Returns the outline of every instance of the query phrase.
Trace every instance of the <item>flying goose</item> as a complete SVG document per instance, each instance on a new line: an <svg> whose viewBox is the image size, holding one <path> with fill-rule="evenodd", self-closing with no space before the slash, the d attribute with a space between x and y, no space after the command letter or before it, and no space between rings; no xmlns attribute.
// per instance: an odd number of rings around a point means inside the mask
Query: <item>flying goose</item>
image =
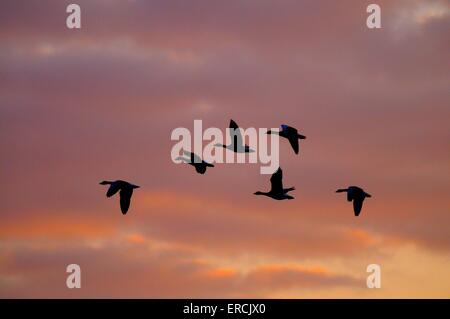
<svg viewBox="0 0 450 319"><path fill-rule="evenodd" d="M354 211L355 216L359 216L360 213L362 208L363 202L366 197L370 198L372 196L371 195L365 192L362 188L355 186L351 186L346 189L339 189L335 192L337 193L346 192L347 194L347 198L348 202L353 201L353 205Z"/></svg>
<svg viewBox="0 0 450 319"><path fill-rule="evenodd" d="M290 143L296 155L299 153L299 139L306 139L306 136L299 134L298 133L297 129L294 128L290 126L283 124L282 123L280 131L273 131L269 130L266 134L277 134L282 137L287 138Z"/></svg>
<svg viewBox="0 0 450 319"><path fill-rule="evenodd" d="M295 198L287 194L289 192L295 190L295 188L293 187L285 189L283 188L282 181L283 176L282 173L282 169L278 167L278 170L271 176L270 180L271 184L271 188L269 192L264 192L258 191L253 194L258 195L264 195L272 198L278 200L290 199L294 199Z"/></svg>
<svg viewBox="0 0 450 319"><path fill-rule="evenodd" d="M141 187L140 186L134 185L122 180L117 180L112 182L110 181L103 181L99 183L102 185L110 185L110 186L106 194L107 197L110 197L116 194L120 189L120 205L122 214L126 214L129 208L131 199L133 193L133 189Z"/></svg>
<svg viewBox="0 0 450 319"><path fill-rule="evenodd" d="M215 166L211 164L204 161L197 155L192 152L190 152L183 150L184 155L188 156L188 158L181 157L177 157L176 160L180 160L193 166L194 166L196 171L200 174L204 174L206 171L207 167L213 167Z"/></svg>
<svg viewBox="0 0 450 319"><path fill-rule="evenodd" d="M243 145L243 140L239 127L236 123L236 122L231 119L230 122L229 126L230 130L230 135L233 142L229 145L217 144L214 145L217 147L222 147L228 149L237 153L248 153L255 152L247 145Z"/></svg>

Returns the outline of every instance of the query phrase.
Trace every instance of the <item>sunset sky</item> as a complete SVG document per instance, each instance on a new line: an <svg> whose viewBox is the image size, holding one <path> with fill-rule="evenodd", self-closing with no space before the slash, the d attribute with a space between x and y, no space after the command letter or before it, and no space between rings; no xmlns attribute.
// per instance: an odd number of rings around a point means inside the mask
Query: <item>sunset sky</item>
<svg viewBox="0 0 450 319"><path fill-rule="evenodd" d="M158 0L24 1L0 1L0 255L0 298L102 297L189 298L377 298L450 297L450 40L450 1L358 1L241 0L213 1ZM276 201L252 193L269 188L269 175L260 175L260 164L218 164L201 176L191 166L174 164L170 158L172 130L181 126L193 130L194 119L202 119L204 127L226 128L232 118L242 127L269 128L289 123L307 137L296 156L286 141L280 141L280 160L286 186L295 186L294 200ZM142 187L134 192L129 214L121 215L118 196L107 200L101 180L125 179ZM370 194L359 217L354 217L351 204L336 189L358 184ZM66 28L66 5L75 2L81 6L81 30ZM66 288L66 266L74 263L81 266L82 289ZM366 6L371 3L380 4L382 29L366 28ZM381 265L381 289L366 288L366 267L370 264Z"/></svg>

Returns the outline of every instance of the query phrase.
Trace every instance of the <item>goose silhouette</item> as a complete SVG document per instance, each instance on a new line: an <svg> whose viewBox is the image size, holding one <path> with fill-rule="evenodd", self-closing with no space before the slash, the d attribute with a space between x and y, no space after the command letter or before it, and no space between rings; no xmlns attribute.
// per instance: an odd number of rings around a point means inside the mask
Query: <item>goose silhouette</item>
<svg viewBox="0 0 450 319"><path fill-rule="evenodd" d="M214 167L214 165L206 162L202 160L199 156L192 152L190 152L183 150L183 154L189 157L187 158L181 157L177 157L176 160L179 160L189 164L195 167L196 172L200 174L204 174L206 171L207 167Z"/></svg>
<svg viewBox="0 0 450 319"><path fill-rule="evenodd" d="M355 186L351 186L346 189L339 189L335 192L337 193L346 192L347 194L347 198L348 202L353 201L353 205L354 211L355 216L359 216L360 213L363 205L363 202L366 197L370 199L371 195L365 192L362 188Z"/></svg>
<svg viewBox="0 0 450 319"><path fill-rule="evenodd" d="M269 130L266 134L277 134L282 137L286 138L289 142L295 153L296 154L300 153L299 152L299 139L306 139L306 136L299 134L298 135L298 130L290 126L283 124L282 123L280 131L273 131Z"/></svg>
<svg viewBox="0 0 450 319"><path fill-rule="evenodd" d="M103 181L99 183L102 185L110 185L110 186L106 194L108 198L116 194L120 189L120 205L123 216L127 213L130 206L131 199L134 189L138 188L141 186L134 185L125 181L121 180L117 180L115 181Z"/></svg>
<svg viewBox="0 0 450 319"><path fill-rule="evenodd" d="M224 145L219 143L214 145L217 147L222 147L230 150L237 153L250 153L255 151L249 148L249 146L244 144L242 136L238 126L235 121L231 119L230 122L229 126L230 130L230 134L232 142L230 145Z"/></svg>
<svg viewBox="0 0 450 319"><path fill-rule="evenodd" d="M283 176L282 169L278 167L278 170L271 176L270 180L271 184L271 188L269 192L264 192L258 191L253 194L258 195L262 195L270 197L277 200L292 199L294 199L294 197L287 194L289 192L295 190L295 188L293 187L285 189L283 187L282 180Z"/></svg>

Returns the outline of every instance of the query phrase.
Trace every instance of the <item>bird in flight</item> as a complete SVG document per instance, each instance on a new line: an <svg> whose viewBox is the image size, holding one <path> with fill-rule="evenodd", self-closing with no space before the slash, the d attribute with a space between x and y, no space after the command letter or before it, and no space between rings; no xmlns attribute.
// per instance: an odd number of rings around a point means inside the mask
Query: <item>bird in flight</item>
<svg viewBox="0 0 450 319"><path fill-rule="evenodd" d="M366 197L370 199L371 195L365 192L362 188L355 186L351 186L346 189L339 189L335 192L337 193L346 192L347 194L347 198L348 202L353 201L353 205L354 211L355 216L359 216L360 213L363 205L363 202Z"/></svg>
<svg viewBox="0 0 450 319"><path fill-rule="evenodd" d="M277 200L291 199L295 199L287 193L296 189L294 187L288 188L287 189L283 188L282 179L283 177L281 168L277 168L279 169L271 176L270 180L271 184L271 188L269 192L264 192L258 191L253 194L258 195L262 195L270 197Z"/></svg>
<svg viewBox="0 0 450 319"><path fill-rule="evenodd" d="M244 144L242 136L238 126L236 122L231 119L229 124L231 140L233 141L230 145L216 144L214 145L217 147L222 147L230 150L237 153L250 153L255 151L249 148L249 146Z"/></svg>
<svg viewBox="0 0 450 319"><path fill-rule="evenodd" d="M202 160L199 156L192 152L190 152L183 150L183 154L187 156L188 156L188 158L182 157L177 157L176 160L179 160L189 164L195 167L196 172L200 174L204 174L206 171L207 167L214 167L214 165L206 162Z"/></svg>
<svg viewBox="0 0 450 319"><path fill-rule="evenodd" d="M129 208L132 195L134 189L138 188L141 186L134 185L125 181L120 180L112 181L103 181L99 183L102 185L110 185L110 186L106 194L107 197L110 197L116 194L120 189L120 205L122 214L126 214Z"/></svg>
<svg viewBox="0 0 450 319"><path fill-rule="evenodd" d="M290 126L283 124L282 123L280 131L273 131L269 130L266 134L278 134L278 135L287 139L292 147L296 155L297 154L299 153L299 139L306 139L306 136L299 134L298 135L298 130Z"/></svg>

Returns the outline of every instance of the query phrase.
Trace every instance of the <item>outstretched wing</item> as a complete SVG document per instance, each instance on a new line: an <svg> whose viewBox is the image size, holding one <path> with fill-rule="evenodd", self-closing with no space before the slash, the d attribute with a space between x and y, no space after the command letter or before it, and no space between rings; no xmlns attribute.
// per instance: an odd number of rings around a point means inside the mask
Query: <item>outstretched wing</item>
<svg viewBox="0 0 450 319"><path fill-rule="evenodd" d="M296 155L299 151L298 133L297 129L294 128L285 124L282 124L281 127L282 132L283 130L284 136L285 138L286 136L288 140Z"/></svg>
<svg viewBox="0 0 450 319"><path fill-rule="evenodd" d="M196 154L195 153L183 150L183 154L189 157L189 161L186 163L193 163L191 164L197 163L201 163L202 161L202 159Z"/></svg>
<svg viewBox="0 0 450 319"><path fill-rule="evenodd" d="M186 156L190 157L191 164L192 163L201 163L202 161L202 160L199 156L192 152L184 151L183 152Z"/></svg>
<svg viewBox="0 0 450 319"><path fill-rule="evenodd" d="M180 161L186 163L190 163L190 159L185 159L187 158L181 157L180 156L175 159L178 161Z"/></svg>
<svg viewBox="0 0 450 319"><path fill-rule="evenodd" d="M281 168L277 168L279 169L272 175L270 179L271 185L271 192L278 192L282 193L283 192L282 177L283 177Z"/></svg>
<svg viewBox="0 0 450 319"><path fill-rule="evenodd" d="M123 214L125 215L127 212L130 206L131 198L133 191L133 189L132 188L128 188L126 189L122 189L120 192L120 205L122 213Z"/></svg>
<svg viewBox="0 0 450 319"><path fill-rule="evenodd" d="M293 149L296 155L297 154L299 153L299 144L298 137L296 136L290 136L288 139L290 143L290 144Z"/></svg>
<svg viewBox="0 0 450 319"><path fill-rule="evenodd" d="M230 131L230 135L233 142L233 144L235 147L236 148L243 145L243 141L241 133L239 127L235 121L231 120L230 121L230 126L229 124Z"/></svg>
<svg viewBox="0 0 450 319"><path fill-rule="evenodd" d="M239 128L237 124L234 120L231 119L230 121L229 128L232 129L237 129Z"/></svg>
<svg viewBox="0 0 450 319"><path fill-rule="evenodd" d="M109 197L110 197L116 194L120 189L120 185L117 183L113 182L110 186L107 192L106 196Z"/></svg>
<svg viewBox="0 0 450 319"><path fill-rule="evenodd" d="M354 198L353 203L354 212L355 216L359 216L360 213L363 205L363 200L365 199L361 198L357 197L358 198Z"/></svg>

